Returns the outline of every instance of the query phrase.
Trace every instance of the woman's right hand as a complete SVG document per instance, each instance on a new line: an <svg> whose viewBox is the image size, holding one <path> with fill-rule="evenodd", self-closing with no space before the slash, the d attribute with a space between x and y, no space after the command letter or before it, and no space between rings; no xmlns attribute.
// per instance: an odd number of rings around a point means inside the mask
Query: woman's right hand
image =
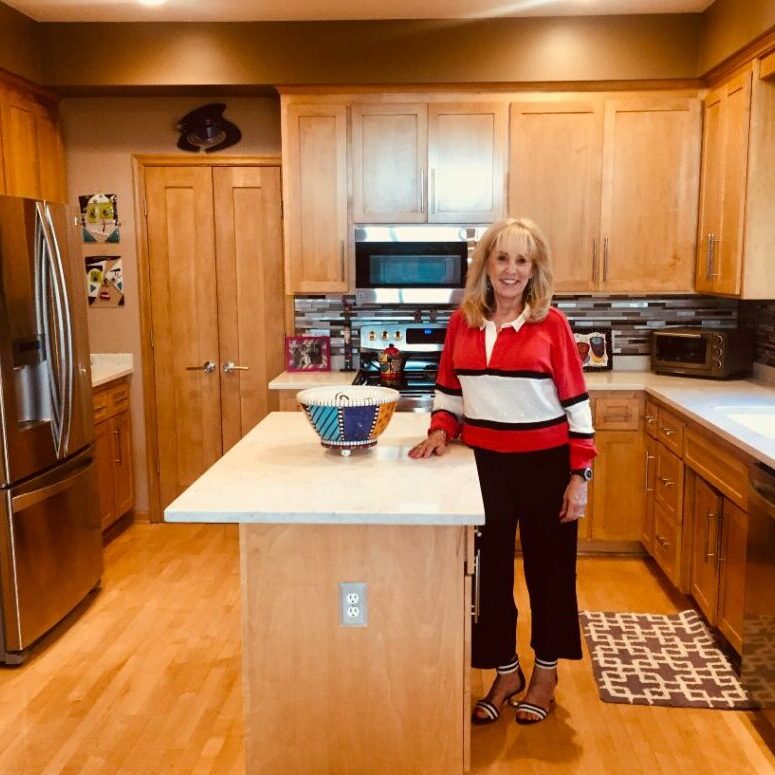
<svg viewBox="0 0 775 775"><path fill-rule="evenodd" d="M447 432L441 429L438 429L430 432L426 439L423 440L409 450L409 457L416 459L427 458L434 454L439 455L443 455L447 450L447 441L448 439Z"/></svg>

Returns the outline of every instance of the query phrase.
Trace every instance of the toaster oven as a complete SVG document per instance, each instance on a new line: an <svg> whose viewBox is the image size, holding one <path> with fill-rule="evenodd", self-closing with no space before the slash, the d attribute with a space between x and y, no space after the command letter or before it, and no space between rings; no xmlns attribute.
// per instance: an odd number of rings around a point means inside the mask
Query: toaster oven
<svg viewBox="0 0 775 775"><path fill-rule="evenodd" d="M658 373L721 379L744 376L752 371L754 352L754 330L744 328L732 329L676 327L653 332L651 342L651 369Z"/></svg>

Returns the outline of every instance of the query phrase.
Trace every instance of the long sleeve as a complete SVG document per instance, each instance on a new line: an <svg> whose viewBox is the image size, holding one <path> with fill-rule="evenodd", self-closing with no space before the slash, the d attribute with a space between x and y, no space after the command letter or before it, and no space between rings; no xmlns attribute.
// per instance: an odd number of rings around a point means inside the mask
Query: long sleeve
<svg viewBox="0 0 775 775"><path fill-rule="evenodd" d="M463 406L462 389L453 365L453 354L456 336L461 324L461 313L457 310L452 316L449 321L435 386L433 406L429 431L442 429L446 431L450 439L457 437L461 431L463 416Z"/></svg>

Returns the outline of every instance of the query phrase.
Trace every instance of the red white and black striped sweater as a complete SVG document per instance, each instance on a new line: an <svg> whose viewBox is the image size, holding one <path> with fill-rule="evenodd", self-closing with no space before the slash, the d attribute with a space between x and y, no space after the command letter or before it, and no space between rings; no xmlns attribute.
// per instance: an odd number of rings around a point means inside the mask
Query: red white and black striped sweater
<svg viewBox="0 0 775 775"><path fill-rule="evenodd" d="M596 455L590 405L583 374L581 361L568 321L559 310L551 307L545 319L537 323L515 321L515 327L503 326L498 334L488 364L485 340L485 328L470 328L459 309L450 318L437 379L430 430L444 429L452 439L460 434L464 443L470 446L503 452L535 451L570 444L570 469L585 468Z"/></svg>

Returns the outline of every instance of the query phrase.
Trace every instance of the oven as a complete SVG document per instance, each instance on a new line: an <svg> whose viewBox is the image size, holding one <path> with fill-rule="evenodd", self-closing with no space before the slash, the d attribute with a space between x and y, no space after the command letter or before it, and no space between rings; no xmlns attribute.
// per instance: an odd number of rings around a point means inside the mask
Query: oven
<svg viewBox="0 0 775 775"><path fill-rule="evenodd" d="M483 228L442 225L419 225L358 227L355 231L355 251L356 303L361 304L456 304L460 302L465 284L470 253Z"/></svg>
<svg viewBox="0 0 775 775"><path fill-rule="evenodd" d="M724 379L745 375L751 372L754 355L754 332L749 329L726 329L679 327L668 327L652 333L651 348L651 369L658 373Z"/></svg>
<svg viewBox="0 0 775 775"><path fill-rule="evenodd" d="M391 345L400 350L404 361L400 383L388 385L399 390L400 396L396 411L431 412L435 382L446 331L446 325L430 323L404 324L387 324L379 322L367 323L360 328L360 367L353 384L366 385L382 385L378 356L381 351Z"/></svg>

